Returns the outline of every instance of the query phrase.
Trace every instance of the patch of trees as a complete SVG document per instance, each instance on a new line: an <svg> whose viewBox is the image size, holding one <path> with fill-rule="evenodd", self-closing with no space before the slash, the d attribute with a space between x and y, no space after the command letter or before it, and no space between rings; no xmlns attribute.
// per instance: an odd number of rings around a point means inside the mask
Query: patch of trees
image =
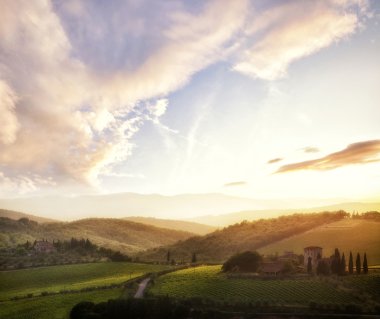
<svg viewBox="0 0 380 319"><path fill-rule="evenodd" d="M222 269L223 272L235 271L242 272L257 272L258 269L262 262L262 256L255 251L247 251L245 252L236 254L231 257L223 264Z"/></svg>
<svg viewBox="0 0 380 319"><path fill-rule="evenodd" d="M347 266L346 259L344 253L341 256L338 248L336 248L333 255L329 259L322 259L318 261L317 270L317 274L322 275L327 275L332 274L339 275L343 275L347 274L346 268ZM368 265L367 256L364 252L363 263L362 265L360 253L357 253L355 262L355 266L354 263L353 256L352 252L350 252L348 264L348 274L355 274L353 273L360 274L362 273L367 274L368 272Z"/></svg>
<svg viewBox="0 0 380 319"><path fill-rule="evenodd" d="M82 239L72 238L69 240L53 240L53 245L59 253L75 252L81 255L85 255L87 254L91 255L95 255L108 258L112 261L118 262L121 261L130 261L132 260L129 256L118 251L113 250L108 248L101 247L95 244L88 239L80 238ZM34 245L36 242L35 240L33 245L32 243L28 241L25 243L18 246L29 250L33 249Z"/></svg>
<svg viewBox="0 0 380 319"><path fill-rule="evenodd" d="M363 213L359 214L358 212L352 214L351 217L351 218L356 219L363 219L367 220L380 221L380 212L376 211L370 211L368 212Z"/></svg>
<svg viewBox="0 0 380 319"><path fill-rule="evenodd" d="M202 312L192 309L190 304L174 300L167 297L152 299L141 299L111 300L97 304L90 302L81 302L73 307L70 313L70 319L99 318L112 318L116 319L120 318L158 319L207 318L210 313L206 314L202 314Z"/></svg>

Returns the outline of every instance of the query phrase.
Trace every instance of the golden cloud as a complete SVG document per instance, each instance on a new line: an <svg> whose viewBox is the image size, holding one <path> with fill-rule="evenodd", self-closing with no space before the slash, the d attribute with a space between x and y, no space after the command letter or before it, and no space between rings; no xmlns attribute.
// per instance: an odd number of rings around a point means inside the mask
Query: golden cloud
<svg viewBox="0 0 380 319"><path fill-rule="evenodd" d="M357 164L363 164L380 161L380 157L378 156L380 153L380 140L371 140L351 144L341 151L335 152L323 157L312 160L289 164L280 167L276 173L281 173L300 170L329 170L348 165Z"/></svg>

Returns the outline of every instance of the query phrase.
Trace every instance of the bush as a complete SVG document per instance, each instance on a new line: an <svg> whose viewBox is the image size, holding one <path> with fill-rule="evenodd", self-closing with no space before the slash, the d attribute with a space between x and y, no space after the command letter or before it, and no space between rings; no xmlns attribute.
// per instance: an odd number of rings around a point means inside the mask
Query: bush
<svg viewBox="0 0 380 319"><path fill-rule="evenodd" d="M262 256L258 253L255 250L254 252L250 251L249 251L244 252L239 254L236 254L228 259L223 265L222 268L223 273L224 272L232 271L234 270L242 272L256 272L258 269L262 261Z"/></svg>

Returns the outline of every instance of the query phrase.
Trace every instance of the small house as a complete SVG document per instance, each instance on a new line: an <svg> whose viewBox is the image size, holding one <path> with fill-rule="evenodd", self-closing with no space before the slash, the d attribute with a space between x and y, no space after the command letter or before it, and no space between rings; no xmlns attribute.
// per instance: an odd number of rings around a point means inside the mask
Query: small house
<svg viewBox="0 0 380 319"><path fill-rule="evenodd" d="M281 262L263 262L260 268L260 272L266 275L272 275L276 276L281 273L284 267L284 264Z"/></svg>

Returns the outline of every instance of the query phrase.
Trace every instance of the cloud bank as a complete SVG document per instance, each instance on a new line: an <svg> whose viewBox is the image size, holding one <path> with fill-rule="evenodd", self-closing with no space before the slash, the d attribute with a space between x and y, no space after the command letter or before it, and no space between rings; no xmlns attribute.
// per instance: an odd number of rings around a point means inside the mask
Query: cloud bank
<svg viewBox="0 0 380 319"><path fill-rule="evenodd" d="M282 173L303 170L329 170L353 164L365 164L380 161L380 140L372 140L370 141L366 141L350 144L344 150L330 154L326 156L312 160L289 164L280 167L276 173Z"/></svg>
<svg viewBox="0 0 380 319"><path fill-rule="evenodd" d="M112 173L115 164L125 161L134 149L133 137L147 121L173 132L170 128L161 124L159 118L164 115L170 103L168 95L186 85L194 74L219 61L227 61L238 72L263 79L272 80L285 75L289 64L353 33L358 29L361 16L365 15L367 5L365 1L337 1L313 2L296 1L275 3L272 8L256 8L256 4L247 0L214 0L193 8L186 2L168 2L134 1L116 2L109 6L100 3L69 1L27 1L15 0L2 3L0 17L0 182L3 190L11 192L20 189L30 190L66 183L97 185L100 175Z"/></svg>

